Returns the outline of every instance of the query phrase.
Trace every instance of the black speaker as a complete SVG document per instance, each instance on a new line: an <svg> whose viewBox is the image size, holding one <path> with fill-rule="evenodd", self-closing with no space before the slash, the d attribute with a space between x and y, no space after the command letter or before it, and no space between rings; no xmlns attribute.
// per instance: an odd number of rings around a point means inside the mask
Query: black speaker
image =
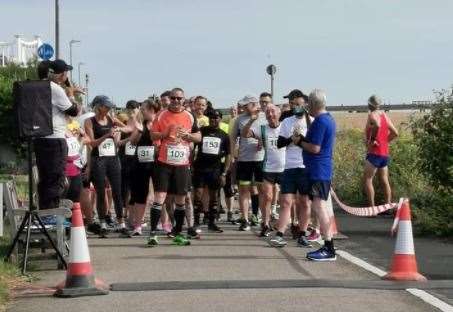
<svg viewBox="0 0 453 312"><path fill-rule="evenodd" d="M32 137L41 137L53 134L52 112L51 93L50 81L43 80L37 81L31 80L14 82L13 87L14 115L16 119L19 137L23 138Z"/></svg>

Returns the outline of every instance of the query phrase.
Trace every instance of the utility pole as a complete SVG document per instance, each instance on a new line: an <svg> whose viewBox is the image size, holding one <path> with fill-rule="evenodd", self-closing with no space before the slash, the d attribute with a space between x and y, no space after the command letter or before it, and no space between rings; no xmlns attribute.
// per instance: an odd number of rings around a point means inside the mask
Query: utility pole
<svg viewBox="0 0 453 312"><path fill-rule="evenodd" d="M76 40L72 39L72 41L71 39L69 43L70 53L70 65L73 66L72 51L72 45L75 43L79 43L80 41L81 40ZM72 83L73 80L72 71L70 71L70 79Z"/></svg>
<svg viewBox="0 0 453 312"><path fill-rule="evenodd" d="M58 59L59 59L60 55L59 46L59 0L55 0L55 51L56 55L55 58Z"/></svg>
<svg viewBox="0 0 453 312"><path fill-rule="evenodd" d="M89 92L88 94L89 90L88 85L89 81L89 77L88 72L85 76L85 87L86 91L85 89L86 95L86 107L88 107L89 103Z"/></svg>
<svg viewBox="0 0 453 312"><path fill-rule="evenodd" d="M81 62L79 62L78 65L78 86L81 87L81 71L80 69L81 65L85 65L85 63Z"/></svg>
<svg viewBox="0 0 453 312"><path fill-rule="evenodd" d="M268 65L266 69L267 74L269 74L271 79L271 94L273 98L274 96L274 76L276 72L276 66L272 64L270 65Z"/></svg>

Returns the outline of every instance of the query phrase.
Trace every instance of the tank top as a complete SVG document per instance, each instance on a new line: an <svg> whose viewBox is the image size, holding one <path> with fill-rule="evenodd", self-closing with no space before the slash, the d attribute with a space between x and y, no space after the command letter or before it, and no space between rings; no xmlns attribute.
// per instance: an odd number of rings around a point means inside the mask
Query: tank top
<svg viewBox="0 0 453 312"><path fill-rule="evenodd" d="M104 157L115 156L117 155L116 148L113 138L106 138L101 144L96 147L92 149L91 156L97 156ZM107 133L113 128L113 122L111 118L107 117L107 124L103 125L99 124L94 116L90 118L92 123L94 139L99 139Z"/></svg>
<svg viewBox="0 0 453 312"><path fill-rule="evenodd" d="M139 141L137 143L136 152L135 156L138 163L147 165L153 163L155 160L155 147L151 138L149 129L148 129L147 125L147 121L143 121L143 132L140 137Z"/></svg>
<svg viewBox="0 0 453 312"><path fill-rule="evenodd" d="M389 154L389 143L388 141L389 131L387 119L385 113L381 113L379 117L380 119L380 126L378 129L375 140L378 143L368 148L368 153L381 156L388 156ZM367 138L369 141L371 134L371 128L367 128Z"/></svg>

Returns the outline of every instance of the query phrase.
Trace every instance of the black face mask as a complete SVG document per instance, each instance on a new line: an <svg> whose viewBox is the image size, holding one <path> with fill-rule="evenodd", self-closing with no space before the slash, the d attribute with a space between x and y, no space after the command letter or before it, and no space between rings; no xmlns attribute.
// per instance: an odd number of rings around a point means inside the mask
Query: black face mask
<svg viewBox="0 0 453 312"><path fill-rule="evenodd" d="M296 117L300 117L304 115L305 111L305 109L301 107L294 107L293 110L293 112Z"/></svg>

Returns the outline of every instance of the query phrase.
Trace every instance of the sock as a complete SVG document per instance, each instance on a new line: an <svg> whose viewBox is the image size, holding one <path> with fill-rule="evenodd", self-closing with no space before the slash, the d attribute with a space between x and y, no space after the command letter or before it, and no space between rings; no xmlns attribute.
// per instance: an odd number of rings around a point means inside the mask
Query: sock
<svg viewBox="0 0 453 312"><path fill-rule="evenodd" d="M256 216L258 215L259 207L259 195L251 195L251 199L252 213Z"/></svg>
<svg viewBox="0 0 453 312"><path fill-rule="evenodd" d="M175 233L178 234L182 232L182 228L184 223L185 215L185 204L179 205L180 204L176 204L175 207L174 215L175 219Z"/></svg>
<svg viewBox="0 0 453 312"><path fill-rule="evenodd" d="M306 231L299 231L299 236L306 236Z"/></svg>
<svg viewBox="0 0 453 312"><path fill-rule="evenodd" d="M157 230L157 226L160 220L161 212L162 208L162 204L157 203L153 203L153 204L150 210L150 220L151 232L155 232Z"/></svg>
<svg viewBox="0 0 453 312"><path fill-rule="evenodd" d="M325 240L325 247L331 251L334 251L334 246L333 239L329 240Z"/></svg>
<svg viewBox="0 0 453 312"><path fill-rule="evenodd" d="M283 237L283 233L279 231L276 233L276 237L277 236Z"/></svg>
<svg viewBox="0 0 453 312"><path fill-rule="evenodd" d="M208 215L209 225L213 225L215 224L215 220L217 216L217 206L215 205L211 205L209 208Z"/></svg>

